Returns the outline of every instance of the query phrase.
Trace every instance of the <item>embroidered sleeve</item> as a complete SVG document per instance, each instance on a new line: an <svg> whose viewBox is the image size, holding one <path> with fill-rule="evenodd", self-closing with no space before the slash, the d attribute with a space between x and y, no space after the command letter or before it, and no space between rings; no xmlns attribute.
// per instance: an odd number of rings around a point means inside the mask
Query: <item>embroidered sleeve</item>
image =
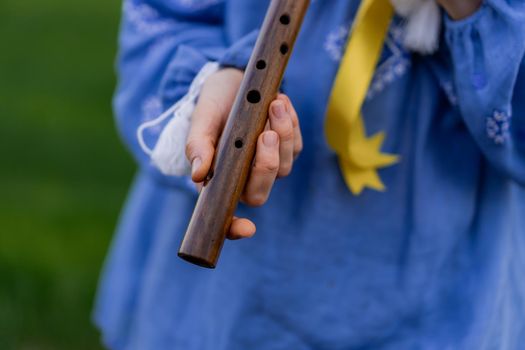
<svg viewBox="0 0 525 350"><path fill-rule="evenodd" d="M139 126L157 117L170 106L187 94L193 80L207 62L217 62L222 65L244 68L248 61L257 33L252 33L235 44L227 42L224 30L224 8L226 0L173 0L169 1L149 0L125 0L123 8L123 16L119 44L118 72L119 84L114 101L114 107L119 130L126 143L141 166L163 181L176 184L188 181L184 179L166 178L151 163L149 155L143 152L136 137ZM160 123L144 132L144 142L152 148L156 143L166 123Z"/></svg>
<svg viewBox="0 0 525 350"><path fill-rule="evenodd" d="M525 64L524 60L525 48L525 3L520 1L504 0L487 0L478 11L469 18L459 21L453 21L447 18L445 22L445 32L447 43L451 51L457 102L462 116L469 130L489 161L500 170L521 184L525 184Z"/></svg>

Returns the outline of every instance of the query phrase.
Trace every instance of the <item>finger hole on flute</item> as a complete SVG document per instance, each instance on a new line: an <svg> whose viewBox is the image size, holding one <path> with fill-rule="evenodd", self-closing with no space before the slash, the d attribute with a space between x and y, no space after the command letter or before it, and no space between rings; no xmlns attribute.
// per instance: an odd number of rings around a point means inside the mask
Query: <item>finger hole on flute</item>
<svg viewBox="0 0 525 350"><path fill-rule="evenodd" d="M265 69L267 65L265 60L261 60L263 59L259 60L256 64L256 68L260 70L261 70Z"/></svg>
<svg viewBox="0 0 525 350"><path fill-rule="evenodd" d="M287 43L282 43L280 47L280 51L282 55L286 55L288 53L289 49L289 47Z"/></svg>
<svg viewBox="0 0 525 350"><path fill-rule="evenodd" d="M259 103L261 99L261 95L259 91L255 90L252 90L248 92L247 97L248 102L252 103L253 104Z"/></svg>
<svg viewBox="0 0 525 350"><path fill-rule="evenodd" d="M290 24L291 20L290 16L287 14L283 14L280 18L280 22L281 24L286 25Z"/></svg>

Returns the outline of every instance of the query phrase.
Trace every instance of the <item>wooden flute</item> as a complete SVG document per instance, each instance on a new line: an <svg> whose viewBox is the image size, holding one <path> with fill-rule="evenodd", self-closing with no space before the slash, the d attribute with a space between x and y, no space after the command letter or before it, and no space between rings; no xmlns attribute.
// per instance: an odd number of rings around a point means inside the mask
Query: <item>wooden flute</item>
<svg viewBox="0 0 525 350"><path fill-rule="evenodd" d="M276 98L290 56L309 4L310 0L272 0L269 7L239 90L219 142L212 168L198 198L192 217L178 253L179 257L187 261L206 268L215 268L225 239L231 225L232 219L252 166L258 137L263 131L267 122L269 105Z"/></svg>

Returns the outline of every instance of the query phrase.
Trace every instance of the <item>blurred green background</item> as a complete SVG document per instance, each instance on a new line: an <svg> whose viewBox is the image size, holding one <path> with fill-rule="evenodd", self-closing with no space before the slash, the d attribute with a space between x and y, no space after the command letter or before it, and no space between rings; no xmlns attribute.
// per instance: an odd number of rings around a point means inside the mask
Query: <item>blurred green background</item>
<svg viewBox="0 0 525 350"><path fill-rule="evenodd" d="M135 167L117 137L113 122L110 102L115 83L113 68L115 57L120 4L118 0L71 1L67 0L0 0L0 7L0 312L0 349L100 349L98 333L91 324L91 309L99 272Z"/></svg>

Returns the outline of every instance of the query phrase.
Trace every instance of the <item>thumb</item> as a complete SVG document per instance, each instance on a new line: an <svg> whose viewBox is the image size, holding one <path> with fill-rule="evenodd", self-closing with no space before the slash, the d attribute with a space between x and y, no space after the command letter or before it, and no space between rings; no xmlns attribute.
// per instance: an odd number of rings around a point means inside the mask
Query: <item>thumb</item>
<svg viewBox="0 0 525 350"><path fill-rule="evenodd" d="M191 165L191 172L192 180L197 183L204 181L210 170L218 138L223 127L225 118L220 108L216 107L216 104L211 102L205 96L201 96L192 117L192 123L186 145L186 155Z"/></svg>
<svg viewBox="0 0 525 350"><path fill-rule="evenodd" d="M204 181L210 170L215 152L215 148L231 108L242 77L242 72L230 69L225 69L209 77L202 90L192 117L192 122L186 145L186 155L192 167L192 179L195 183Z"/></svg>

